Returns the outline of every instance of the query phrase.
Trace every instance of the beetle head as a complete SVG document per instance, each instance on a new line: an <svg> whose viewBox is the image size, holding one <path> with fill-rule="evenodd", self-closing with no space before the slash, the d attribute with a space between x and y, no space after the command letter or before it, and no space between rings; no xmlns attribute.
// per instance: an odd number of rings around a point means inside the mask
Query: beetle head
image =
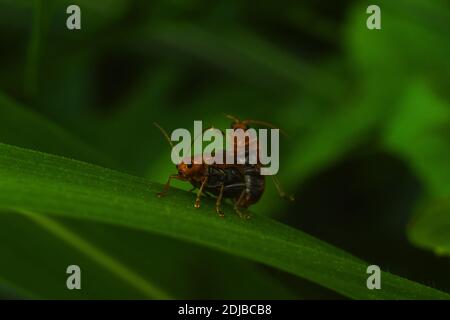
<svg viewBox="0 0 450 320"><path fill-rule="evenodd" d="M191 162L191 163L182 162L177 165L176 166L178 171L178 175L185 178L190 178L196 176L201 175L203 171L203 164L196 164Z"/></svg>

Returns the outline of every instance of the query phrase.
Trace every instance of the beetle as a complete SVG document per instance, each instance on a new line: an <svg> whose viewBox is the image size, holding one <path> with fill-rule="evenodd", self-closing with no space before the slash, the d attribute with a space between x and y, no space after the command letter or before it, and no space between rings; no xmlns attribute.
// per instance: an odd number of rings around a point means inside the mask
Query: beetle
<svg viewBox="0 0 450 320"><path fill-rule="evenodd" d="M241 120L233 115L225 114L225 117L232 120L230 128L234 130L241 129L244 131L248 130L250 128L250 124L262 125L273 129L277 129L276 126L268 122L257 120ZM272 180L275 186L280 197L287 200L291 201L295 200L293 196L286 193L282 187L280 182L278 178L274 175L272 175ZM247 136L245 140L246 160L246 165L248 162L248 155L250 146L250 142ZM287 133L280 129L279 129L282 134L287 137ZM239 147L237 143L235 145L235 151ZM259 153L257 149L258 159L257 157L259 163Z"/></svg>
<svg viewBox="0 0 450 320"><path fill-rule="evenodd" d="M178 173L169 176L168 180L164 186L163 191L156 194L160 197L165 196L170 188L170 184L173 179L190 182L194 187L191 191L198 189L194 207L199 208L202 194L209 194L217 197L216 202L216 211L222 218L224 215L221 208L223 198L229 198L234 200L234 208L240 217L249 218L240 211L247 208L252 204L256 203L261 197L265 188L265 177L260 174L260 166L247 164L206 164L202 155L192 157L191 161L185 160L176 165ZM164 129L155 122L154 124L162 133L173 148L172 142ZM200 162L196 164L195 157L202 157ZM225 158L225 152L221 155Z"/></svg>

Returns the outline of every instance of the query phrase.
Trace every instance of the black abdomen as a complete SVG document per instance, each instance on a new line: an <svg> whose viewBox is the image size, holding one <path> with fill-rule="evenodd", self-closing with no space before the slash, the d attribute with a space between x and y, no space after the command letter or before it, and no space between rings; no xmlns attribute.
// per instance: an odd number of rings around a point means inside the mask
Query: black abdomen
<svg viewBox="0 0 450 320"><path fill-rule="evenodd" d="M228 198L233 198L240 195L244 189L245 184L243 174L236 168L230 167L225 169L214 166L208 166L208 179L207 183L205 187L205 191L217 196L219 195L222 184L224 186L223 197Z"/></svg>
<svg viewBox="0 0 450 320"><path fill-rule="evenodd" d="M244 170L245 192L245 197L240 201L239 205L243 207L247 207L252 204L257 202L261 197L264 191L265 187L265 177L260 174L260 169L256 166L247 166Z"/></svg>

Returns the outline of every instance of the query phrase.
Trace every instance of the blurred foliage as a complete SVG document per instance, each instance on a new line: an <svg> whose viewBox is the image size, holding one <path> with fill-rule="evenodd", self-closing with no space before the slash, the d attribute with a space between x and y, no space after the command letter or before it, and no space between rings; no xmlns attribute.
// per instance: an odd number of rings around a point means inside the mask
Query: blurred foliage
<svg viewBox="0 0 450 320"><path fill-rule="evenodd" d="M273 122L289 132L290 138L282 140L280 178L298 199L293 205L279 200L273 186L268 184L263 199L251 209L259 215L267 215L321 238L390 271L445 291L450 291L450 259L433 253L448 255L450 171L450 59L450 3L437 0L377 1L382 13L382 30L367 30L366 23L368 1L288 1L253 3L236 0L206 3L198 0L143 1L135 0L66 1L58 0L0 0L0 142L82 160L161 182L174 171L167 144L152 124L155 120L169 130L180 127L190 128L196 118L225 129L229 124L223 113ZM121 263L177 297L235 297L336 298L334 293L275 270L177 240L100 224L56 219L64 226ZM93 297L116 297L112 292L124 284L103 274L101 266L26 218L0 214L0 235L3 241L0 253L0 294L7 296L27 296L48 281L72 258L85 264L100 284ZM82 10L82 31L68 31L65 26L67 4L79 4ZM164 252L158 266L142 261L145 250ZM117 297L139 297L134 289L124 288ZM43 296L54 297L53 281ZM31 274L31 270L42 275L42 282ZM187 185L179 183L177 187L188 189ZM128 248L138 248L132 254Z"/></svg>

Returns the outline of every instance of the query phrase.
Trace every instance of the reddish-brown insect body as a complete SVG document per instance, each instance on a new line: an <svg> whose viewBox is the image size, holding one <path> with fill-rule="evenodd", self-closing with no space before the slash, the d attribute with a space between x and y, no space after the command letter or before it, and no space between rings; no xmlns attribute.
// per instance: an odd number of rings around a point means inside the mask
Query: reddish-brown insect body
<svg viewBox="0 0 450 320"><path fill-rule="evenodd" d="M160 197L164 196L168 191L172 180L175 179L189 182L193 185L194 189L198 189L197 196L194 205L195 208L200 208L201 196L204 194L209 194L217 197L216 204L216 212L221 216L223 216L221 205L223 198L229 198L234 200L234 207L236 211L241 217L246 216L241 213L241 209L244 209L259 200L264 190L264 176L259 175L259 166L251 167L253 166L234 164L215 164L209 165L204 162L197 164L191 159L190 163L182 162L176 166L178 173L170 176L162 192L158 193ZM155 124L163 133L171 144L167 134L159 125Z"/></svg>
<svg viewBox="0 0 450 320"><path fill-rule="evenodd" d="M251 205L259 201L265 189L265 176L261 175L261 163L249 164L247 161L243 164L216 164L208 165L202 161L198 165L191 159L190 163L182 162L176 166L178 173L170 176L162 191L157 195L161 197L167 193L172 179L175 179L190 182L194 187L191 191L198 189L197 196L194 205L195 208L200 208L200 199L203 194L209 194L217 197L216 204L216 212L221 216L223 216L221 205L223 198L228 198L233 199L236 212L242 217L250 217L241 213L241 209L246 209ZM232 130L241 129L245 131L249 128L248 123L254 123L274 127L267 123L253 120L241 121L236 118L232 117L234 121L232 124ZM286 195L280 186L276 177L272 176L276 187L282 197L292 200L292 197ZM172 146L170 139L166 132L160 126L154 123L161 131ZM249 143L248 138L245 143L247 147Z"/></svg>
<svg viewBox="0 0 450 320"><path fill-rule="evenodd" d="M251 124L261 125L269 128L276 129L276 126L270 123L262 121L256 120L241 120L234 116L230 115L226 115L226 117L232 120L231 127L234 130L241 129L245 131L249 129ZM277 177L273 175L271 176L275 186L280 196L290 201L294 201L294 197L285 193ZM264 190L256 180L252 185L253 180L248 183L253 186L249 189L250 198L255 197L258 195L255 191L260 191L261 195ZM249 138L246 136L245 143L245 150L249 153L250 143ZM259 150L254 151L257 152L257 163L255 166L259 168L261 167L259 160ZM280 130L280 131L284 136L288 136L284 131ZM235 144L235 151L236 153L237 144ZM251 165L246 162L245 166L246 165ZM246 158L248 154L246 153ZM258 145L255 146L258 148Z"/></svg>

